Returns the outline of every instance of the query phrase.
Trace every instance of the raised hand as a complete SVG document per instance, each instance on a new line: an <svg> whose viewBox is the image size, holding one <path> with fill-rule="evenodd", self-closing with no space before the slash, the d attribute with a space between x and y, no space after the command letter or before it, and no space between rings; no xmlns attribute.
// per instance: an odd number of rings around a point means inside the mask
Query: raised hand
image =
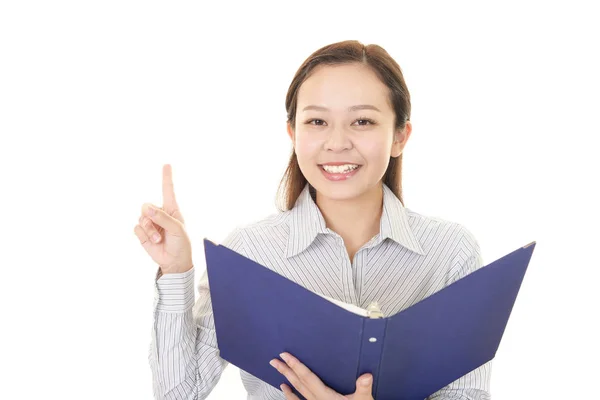
<svg viewBox="0 0 600 400"><path fill-rule="evenodd" d="M192 258L191 243L184 227L184 220L176 201L173 182L171 164L164 164L163 169L162 188L163 206L159 207L146 202L142 206L142 214L139 219L138 225L135 226L134 231L142 246L150 256L159 266L163 274L172 273L179 273L188 271L193 267Z"/></svg>

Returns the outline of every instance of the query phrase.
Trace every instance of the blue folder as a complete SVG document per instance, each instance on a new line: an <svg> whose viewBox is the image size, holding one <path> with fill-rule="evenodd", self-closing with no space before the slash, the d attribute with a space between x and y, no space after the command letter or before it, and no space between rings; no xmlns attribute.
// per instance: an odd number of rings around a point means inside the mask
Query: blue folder
<svg viewBox="0 0 600 400"><path fill-rule="evenodd" d="M535 246L535 241L516 250L456 281L430 296L396 314L382 318L375 318L358 315L337 305L262 265L226 247L204 239L206 262L217 339L220 356L232 364L278 389L282 382L292 386L285 377L268 364L282 352L290 352L316 374L327 386L344 395L354 393L357 378L364 373L373 373L373 397L377 400L422 400L459 378L489 361L495 356ZM294 389L294 393L304 400L302 395Z"/></svg>

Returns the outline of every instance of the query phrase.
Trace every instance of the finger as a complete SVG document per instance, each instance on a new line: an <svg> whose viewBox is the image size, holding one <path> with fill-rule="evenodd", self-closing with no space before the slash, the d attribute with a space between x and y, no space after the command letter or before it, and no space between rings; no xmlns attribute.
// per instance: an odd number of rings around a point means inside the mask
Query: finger
<svg viewBox="0 0 600 400"><path fill-rule="evenodd" d="M140 216L138 224L144 228L151 228L158 232L162 237L162 235L164 231L165 230L161 227L153 223L152 220L142 215L143 216Z"/></svg>
<svg viewBox="0 0 600 400"><path fill-rule="evenodd" d="M334 391L323 383L319 377L315 374L306 366L302 362L289 353L285 352L280 355L286 363L298 377L302 383L304 385L319 398L330 396Z"/></svg>
<svg viewBox="0 0 600 400"><path fill-rule="evenodd" d="M156 243L159 243L162 237L163 237L164 229L158 225L153 223L151 219L147 216L149 207L157 209L161 209L161 207L157 207L155 204L145 203L142 207L142 214L139 219L139 224L144 230L149 238ZM155 233L158 234L158 239L153 238Z"/></svg>
<svg viewBox="0 0 600 400"><path fill-rule="evenodd" d="M286 400L300 400L298 396L296 396L288 385L284 384L283 383L280 387L285 396Z"/></svg>
<svg viewBox="0 0 600 400"><path fill-rule="evenodd" d="M372 399L372 385L373 383L372 374L367 373L362 375L357 379L355 395L353 396L353 400L367 400Z"/></svg>
<svg viewBox="0 0 600 400"><path fill-rule="evenodd" d="M172 168L170 164L164 164L163 167L163 178L162 182L163 202L163 206L167 212L171 215L173 211L178 209L175 196L172 175Z"/></svg>
<svg viewBox="0 0 600 400"><path fill-rule="evenodd" d="M178 220L183 224L185 223L176 200L172 176L172 168L170 164L164 164L163 167L163 208L169 215Z"/></svg>
<svg viewBox="0 0 600 400"><path fill-rule="evenodd" d="M295 373L286 363L281 361L278 359L274 359L271 361L271 365L278 370L281 374L285 376L295 389L303 395L306 399L312 399L316 398L313 394L308 387L305 386Z"/></svg>
<svg viewBox="0 0 600 400"><path fill-rule="evenodd" d="M143 228L148 238L149 238L155 243L159 243L162 237L161 232L164 229L159 229L152 221L150 218L143 216L140 219L139 225Z"/></svg>
<svg viewBox="0 0 600 400"><path fill-rule="evenodd" d="M164 229L170 233L175 235L182 230L181 222L172 217L163 210L155 207L148 203L143 204L143 215L152 220L154 224ZM150 212L152 210L155 212L153 216Z"/></svg>
<svg viewBox="0 0 600 400"><path fill-rule="evenodd" d="M140 225L136 225L134 229L134 231L139 240L141 245L148 251L152 246L152 243L143 229Z"/></svg>
<svg viewBox="0 0 600 400"><path fill-rule="evenodd" d="M149 227L153 227L155 229L160 232L162 229L161 227L153 223L151 219L143 215L141 217L140 215L139 222L140 226L145 227L145 226Z"/></svg>
<svg viewBox="0 0 600 400"><path fill-rule="evenodd" d="M303 387L318 398L325 398L336 394L337 393L325 385L318 376L314 373L298 359L289 353L285 352L280 354L281 358L285 361L286 365L290 368L293 373L291 375L292 379L297 379L297 383L291 380L290 381L298 391L304 395L298 384Z"/></svg>
<svg viewBox="0 0 600 400"><path fill-rule="evenodd" d="M143 217L148 215L148 211L149 207L155 208L156 209L160 209L162 210L163 208L151 203L144 203L141 208L141 216Z"/></svg>

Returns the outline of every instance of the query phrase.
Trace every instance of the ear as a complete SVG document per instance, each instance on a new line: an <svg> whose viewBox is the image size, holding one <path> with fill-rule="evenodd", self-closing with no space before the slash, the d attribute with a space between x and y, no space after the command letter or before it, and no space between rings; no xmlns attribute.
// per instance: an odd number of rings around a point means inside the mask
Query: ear
<svg viewBox="0 0 600 400"><path fill-rule="evenodd" d="M288 135L294 144L295 141L295 133L290 123L289 122L286 124L287 128Z"/></svg>
<svg viewBox="0 0 600 400"><path fill-rule="evenodd" d="M397 130L394 135L394 142L392 143L391 152L390 156L394 158L398 157L402 153L405 146L409 138L412 131L412 125L410 121L406 121L404 130Z"/></svg>

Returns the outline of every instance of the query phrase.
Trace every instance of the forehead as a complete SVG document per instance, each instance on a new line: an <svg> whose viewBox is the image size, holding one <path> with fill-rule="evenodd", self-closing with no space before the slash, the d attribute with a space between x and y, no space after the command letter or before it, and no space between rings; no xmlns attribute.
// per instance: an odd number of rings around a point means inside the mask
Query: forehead
<svg viewBox="0 0 600 400"><path fill-rule="evenodd" d="M315 68L310 75L303 83L298 92L298 108L300 112L305 105L319 105L335 110L345 111L348 107L358 104L371 104L382 110L392 111L389 102L389 89L380 80L370 67L360 64L331 65L322 65Z"/></svg>

